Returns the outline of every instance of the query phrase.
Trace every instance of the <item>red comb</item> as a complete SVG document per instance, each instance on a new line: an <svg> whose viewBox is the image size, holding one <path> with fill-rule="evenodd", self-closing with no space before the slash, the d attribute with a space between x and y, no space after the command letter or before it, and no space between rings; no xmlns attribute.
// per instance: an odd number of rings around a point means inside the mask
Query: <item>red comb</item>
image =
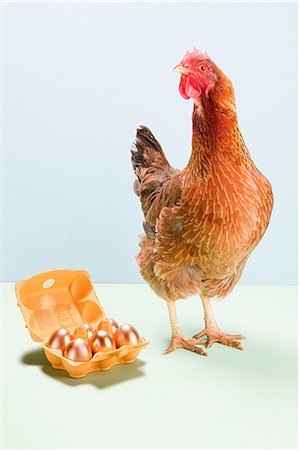
<svg viewBox="0 0 299 450"><path fill-rule="evenodd" d="M192 52L187 51L181 62L183 64L189 63L195 59L195 58L200 59L211 59L207 53L200 50L194 47Z"/></svg>

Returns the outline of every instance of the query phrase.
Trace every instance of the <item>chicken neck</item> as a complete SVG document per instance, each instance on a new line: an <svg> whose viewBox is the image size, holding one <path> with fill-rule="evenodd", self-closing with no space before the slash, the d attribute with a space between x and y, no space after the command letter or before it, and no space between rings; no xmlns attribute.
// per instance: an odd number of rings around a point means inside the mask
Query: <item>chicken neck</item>
<svg viewBox="0 0 299 450"><path fill-rule="evenodd" d="M222 91L216 91L208 97L204 97L194 101L194 107L192 117L192 152L188 163L184 171L184 175L187 180L192 183L198 180L203 180L207 179L215 164L219 163L220 159L227 158L228 164L230 159L237 161L248 168L252 163L250 156L238 126L234 95L232 89L227 88L225 97Z"/></svg>

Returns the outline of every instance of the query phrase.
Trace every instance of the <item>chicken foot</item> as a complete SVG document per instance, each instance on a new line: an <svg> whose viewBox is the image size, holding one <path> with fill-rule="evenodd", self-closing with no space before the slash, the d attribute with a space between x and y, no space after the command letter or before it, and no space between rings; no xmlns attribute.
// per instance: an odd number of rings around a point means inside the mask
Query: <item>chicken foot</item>
<svg viewBox="0 0 299 450"><path fill-rule="evenodd" d="M172 338L169 347L165 350L163 354L167 354L177 349L182 348L187 350L192 351L201 355L207 356L207 353L201 348L196 346L203 341L199 340L193 339L187 339L182 336L177 320L175 302L173 301L167 301L168 307L171 324L172 334Z"/></svg>
<svg viewBox="0 0 299 450"><path fill-rule="evenodd" d="M246 337L241 335L236 335L226 334L221 332L215 319L211 303L211 298L201 293L201 299L203 304L204 312L205 328L200 332L196 334L193 338L196 339L198 344L205 344L206 348L210 348L214 343L219 343L227 346L234 347L240 350L243 350L243 345L237 341ZM206 339L200 340L204 336L208 337Z"/></svg>

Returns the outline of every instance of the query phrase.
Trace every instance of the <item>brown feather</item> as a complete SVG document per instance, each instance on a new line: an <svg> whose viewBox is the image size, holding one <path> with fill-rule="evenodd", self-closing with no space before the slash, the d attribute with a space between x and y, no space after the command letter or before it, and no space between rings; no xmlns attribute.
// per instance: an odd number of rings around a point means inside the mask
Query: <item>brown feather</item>
<svg viewBox="0 0 299 450"><path fill-rule="evenodd" d="M132 153L133 168L138 178L138 190L146 222L147 236L141 239L140 250L137 259L143 277L157 294L167 300L178 300L201 291L210 296L225 296L232 290L240 278L247 259L262 237L269 223L273 202L271 185L254 165L238 127L233 88L230 82L217 67L219 77L221 81L209 95L203 98L201 104L194 106L193 121L192 153L186 168L180 172L170 166L159 144L147 128L142 127L137 130L136 151Z"/></svg>

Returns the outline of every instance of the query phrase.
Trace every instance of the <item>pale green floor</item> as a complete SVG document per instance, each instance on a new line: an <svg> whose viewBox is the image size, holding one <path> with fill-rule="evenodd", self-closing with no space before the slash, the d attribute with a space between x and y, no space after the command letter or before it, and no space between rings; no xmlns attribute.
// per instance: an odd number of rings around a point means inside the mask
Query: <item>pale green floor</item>
<svg viewBox="0 0 299 450"><path fill-rule="evenodd" d="M229 333L241 333L247 336L244 352L216 345L209 349L207 358L182 350L163 357L162 352L169 343L170 331L166 304L155 296L146 285L96 285L97 292L107 314L120 322L131 322L150 342L150 346L140 354L140 358L132 365L114 367L110 372L89 374L85 379L71 379L63 372L52 369L43 355L38 343L32 342L16 304L12 282L3 285L3 404L3 448L53 449L62 448L200 448L276 448L281 449L296 448L297 374L297 287L279 287L245 286L237 287L228 299L215 303L216 316L223 330ZM202 328L202 311L198 297L178 303L178 315L184 334L189 337Z"/></svg>

